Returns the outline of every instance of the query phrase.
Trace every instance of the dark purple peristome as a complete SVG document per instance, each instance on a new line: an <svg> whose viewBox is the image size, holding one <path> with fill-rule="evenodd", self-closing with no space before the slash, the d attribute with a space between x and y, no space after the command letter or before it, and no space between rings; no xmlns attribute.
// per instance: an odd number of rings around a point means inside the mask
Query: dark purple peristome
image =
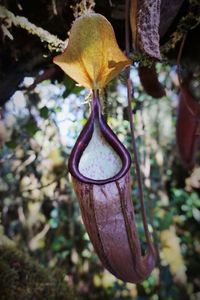
<svg viewBox="0 0 200 300"><path fill-rule="evenodd" d="M89 119L78 138L72 151L69 160L68 169L72 176L81 181L85 183L95 184L99 185L108 183L119 179L125 175L130 168L131 160L129 153L110 128L106 123L102 115L101 111L99 95L98 91L93 93L92 110ZM118 174L110 178L102 180L96 180L89 178L85 177L84 175L79 172L79 163L83 152L86 148L90 141L91 140L94 128L94 122L96 118L99 123L101 131L104 137L120 157L122 162L122 167Z"/></svg>

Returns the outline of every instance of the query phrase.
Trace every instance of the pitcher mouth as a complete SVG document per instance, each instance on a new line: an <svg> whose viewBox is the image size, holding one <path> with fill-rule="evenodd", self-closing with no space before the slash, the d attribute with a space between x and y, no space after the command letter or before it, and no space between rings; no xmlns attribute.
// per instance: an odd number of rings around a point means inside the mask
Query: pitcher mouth
<svg viewBox="0 0 200 300"><path fill-rule="evenodd" d="M100 185L109 183L118 180L126 174L130 168L131 162L130 155L128 151L113 132L104 119L101 113L99 94L97 91L93 95L92 106L92 110L88 121L84 127L77 140L69 158L68 169L72 176L80 181L84 183ZM94 127L95 119L98 119L100 129L103 136L108 143L115 151L121 160L122 166L119 172L115 175L109 178L103 179L93 179L85 176L80 172L79 167L79 163L82 155L84 151L88 145L92 137L94 131Z"/></svg>

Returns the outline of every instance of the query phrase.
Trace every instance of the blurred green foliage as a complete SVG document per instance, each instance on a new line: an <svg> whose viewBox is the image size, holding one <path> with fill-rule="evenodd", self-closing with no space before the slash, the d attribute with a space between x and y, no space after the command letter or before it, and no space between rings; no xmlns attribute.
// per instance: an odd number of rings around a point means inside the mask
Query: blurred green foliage
<svg viewBox="0 0 200 300"><path fill-rule="evenodd" d="M89 97L86 91L78 87L67 76L62 84L46 81L40 84L33 90L28 92L28 79L24 82L23 91L17 91L7 104L3 112L3 120L0 124L0 135L2 142L0 150L0 198L1 222L6 235L22 250L28 252L35 261L51 270L52 274L58 269L65 274L66 285L72 286L80 299L95 300L158 300L184 299L195 300L200 298L200 283L199 279L200 263L200 239L199 235L200 209L199 191L200 185L200 168L197 166L190 175L182 167L176 150L175 133L177 98L177 79L173 68L157 65L161 82L166 86L167 96L157 100L145 94L140 84L136 70L132 70L131 75L134 86L133 112L136 129L136 138L143 177L145 197L150 230L154 229L154 237L159 254L158 265L148 280L137 286L119 281L101 266L82 223L78 203L72 188L70 177L67 170L67 161L73 145L89 113ZM127 109L126 90L123 73L119 78L111 82L107 90L108 97L102 101L108 122L120 139L127 147L132 155ZM143 247L145 246L138 199L138 190L133 166L132 170L133 184L133 201L135 209L138 229ZM11 287L16 284L14 271L8 269ZM2 273L0 289L5 282L6 274ZM1 294L0 299L16 299ZM60 299L52 293L51 299ZM56 275L54 284L56 289L57 280Z"/></svg>

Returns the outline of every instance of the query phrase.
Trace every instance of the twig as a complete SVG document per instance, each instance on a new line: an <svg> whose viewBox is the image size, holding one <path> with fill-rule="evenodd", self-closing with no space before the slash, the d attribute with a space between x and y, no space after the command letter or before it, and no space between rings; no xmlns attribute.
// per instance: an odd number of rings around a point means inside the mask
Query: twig
<svg viewBox="0 0 200 300"><path fill-rule="evenodd" d="M107 90L105 87L103 90L103 114L106 121L107 121L108 117L108 97Z"/></svg>
<svg viewBox="0 0 200 300"><path fill-rule="evenodd" d="M4 20L4 22L8 24L7 28L13 25L20 28L24 29L30 33L30 34L38 36L42 42L46 42L50 51L55 51L55 50L59 51L63 51L64 50L66 46L66 42L61 40L56 36L51 34L47 31L41 28L30 22L27 18L20 16L16 16L10 11L5 7L0 5L0 18ZM4 26L5 28L5 23Z"/></svg>
<svg viewBox="0 0 200 300"><path fill-rule="evenodd" d="M58 15L58 13L56 5L56 1L54 0L52 0L52 8L54 15Z"/></svg>
<svg viewBox="0 0 200 300"><path fill-rule="evenodd" d="M129 42L130 36L130 31L129 16L130 4L130 0L126 0L125 11L125 43L126 55L128 56L130 52L130 40Z"/></svg>
<svg viewBox="0 0 200 300"><path fill-rule="evenodd" d="M180 62L182 55L183 49L187 35L187 34L188 33L184 34L182 39L178 54L177 59L177 71L179 83L180 85L182 84L181 71L180 66Z"/></svg>

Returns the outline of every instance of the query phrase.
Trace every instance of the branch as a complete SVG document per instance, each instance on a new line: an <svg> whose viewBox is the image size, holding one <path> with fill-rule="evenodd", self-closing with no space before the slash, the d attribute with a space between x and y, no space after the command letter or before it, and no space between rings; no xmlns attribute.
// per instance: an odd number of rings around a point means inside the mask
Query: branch
<svg viewBox="0 0 200 300"><path fill-rule="evenodd" d="M18 63L17 66L7 71L6 77L0 80L0 106L3 106L10 98L18 88L19 85L22 81L25 75L27 75L35 68L45 63L47 63L47 59L40 55L36 55L33 57L28 61L22 63Z"/></svg>
<svg viewBox="0 0 200 300"><path fill-rule="evenodd" d="M7 24L7 26L3 25L4 31L5 33L5 27L6 29L12 25L24 29L30 33L30 34L38 36L42 42L46 42L50 51L56 50L60 52L64 50L67 42L65 41L60 40L57 36L51 34L47 31L41 28L30 22L27 18L20 16L15 16L13 13L3 6L0 5L0 18L5 20ZM12 35L9 35L10 38L12 38ZM6 30L7 34L8 36L8 30Z"/></svg>

